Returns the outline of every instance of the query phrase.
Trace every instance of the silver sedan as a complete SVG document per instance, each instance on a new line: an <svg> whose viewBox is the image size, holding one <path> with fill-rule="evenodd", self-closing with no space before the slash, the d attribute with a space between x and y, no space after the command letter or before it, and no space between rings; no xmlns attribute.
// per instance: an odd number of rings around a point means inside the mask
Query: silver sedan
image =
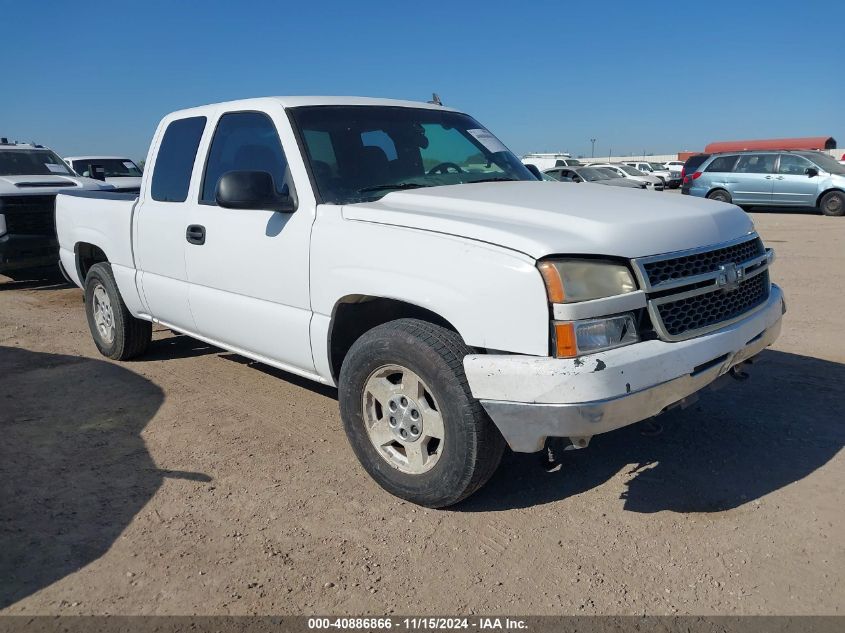
<svg viewBox="0 0 845 633"><path fill-rule="evenodd" d="M646 189L646 184L618 176L615 172L595 167L572 166L570 167L557 167L544 171L545 174L563 182L573 182L577 183L584 182L612 186L629 188L642 189Z"/></svg>

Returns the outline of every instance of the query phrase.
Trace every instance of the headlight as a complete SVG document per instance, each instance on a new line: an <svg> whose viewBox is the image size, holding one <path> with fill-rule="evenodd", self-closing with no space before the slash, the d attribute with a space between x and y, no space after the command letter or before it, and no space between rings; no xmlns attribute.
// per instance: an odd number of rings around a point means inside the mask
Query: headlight
<svg viewBox="0 0 845 633"><path fill-rule="evenodd" d="M550 303L570 303L608 297L636 291L636 284L627 266L609 262L585 260L548 260L539 263L538 267L545 283Z"/></svg>
<svg viewBox="0 0 845 633"><path fill-rule="evenodd" d="M7 231L7 227L6 223L5 216L4 214L0 214L0 236L3 236Z"/></svg>
<svg viewBox="0 0 845 633"><path fill-rule="evenodd" d="M584 354L607 350L635 343L640 340L633 315L629 314L625 314L617 316L570 322L554 322L554 341L555 355L560 358L569 358Z"/></svg>

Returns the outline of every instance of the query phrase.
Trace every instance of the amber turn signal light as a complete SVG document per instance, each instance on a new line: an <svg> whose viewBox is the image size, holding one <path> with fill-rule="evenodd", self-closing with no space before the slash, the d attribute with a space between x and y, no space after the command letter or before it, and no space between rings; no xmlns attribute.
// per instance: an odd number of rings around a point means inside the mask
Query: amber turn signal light
<svg viewBox="0 0 845 633"><path fill-rule="evenodd" d="M555 341L555 353L557 358L572 358L578 355L574 324L570 323L554 323Z"/></svg>
<svg viewBox="0 0 845 633"><path fill-rule="evenodd" d="M564 291L563 282L556 266L550 261L538 263L538 268L544 280L547 290L548 296L550 303L563 303L564 299Z"/></svg>

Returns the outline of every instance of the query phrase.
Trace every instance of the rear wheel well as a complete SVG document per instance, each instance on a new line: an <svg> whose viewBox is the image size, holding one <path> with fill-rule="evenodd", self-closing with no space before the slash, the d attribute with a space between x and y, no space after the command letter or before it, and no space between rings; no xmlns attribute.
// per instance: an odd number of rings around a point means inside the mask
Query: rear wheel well
<svg viewBox="0 0 845 633"><path fill-rule="evenodd" d="M729 191L723 187L714 187L706 194L705 198L710 198L714 193L719 192L723 192L727 195L729 199L733 199Z"/></svg>
<svg viewBox="0 0 845 633"><path fill-rule="evenodd" d="M365 333L375 327L394 320L404 318L413 318L436 324L456 332L456 328L444 318L432 311L410 303L399 300L363 295L353 295L342 298L335 306L329 337L330 364L333 378L337 381L344 359L355 341Z"/></svg>
<svg viewBox="0 0 845 633"><path fill-rule="evenodd" d="M108 258L100 248L92 244L81 242L76 244L75 248L77 272L79 276L80 282L84 284L85 279L90 269L95 263L108 262Z"/></svg>

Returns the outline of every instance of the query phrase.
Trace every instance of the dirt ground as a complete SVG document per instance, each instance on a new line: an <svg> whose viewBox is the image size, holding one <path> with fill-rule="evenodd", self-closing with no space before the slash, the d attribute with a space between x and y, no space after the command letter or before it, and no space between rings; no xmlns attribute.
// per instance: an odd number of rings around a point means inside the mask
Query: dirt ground
<svg viewBox="0 0 845 633"><path fill-rule="evenodd" d="M662 417L663 433L648 437L638 425L595 438L588 449L567 454L563 470L550 475L538 469L534 456L507 455L498 473L481 492L449 511L430 511L397 500L379 489L359 467L343 435L334 392L167 331L157 331L148 356L122 365L101 359L88 333L79 290L54 281L0 282L0 614L472 614L842 614L845 610L845 429L845 220L804 213L761 212L752 214L763 237L779 254L772 276L786 291L788 306L783 335L749 379L708 395L692 408Z"/></svg>

